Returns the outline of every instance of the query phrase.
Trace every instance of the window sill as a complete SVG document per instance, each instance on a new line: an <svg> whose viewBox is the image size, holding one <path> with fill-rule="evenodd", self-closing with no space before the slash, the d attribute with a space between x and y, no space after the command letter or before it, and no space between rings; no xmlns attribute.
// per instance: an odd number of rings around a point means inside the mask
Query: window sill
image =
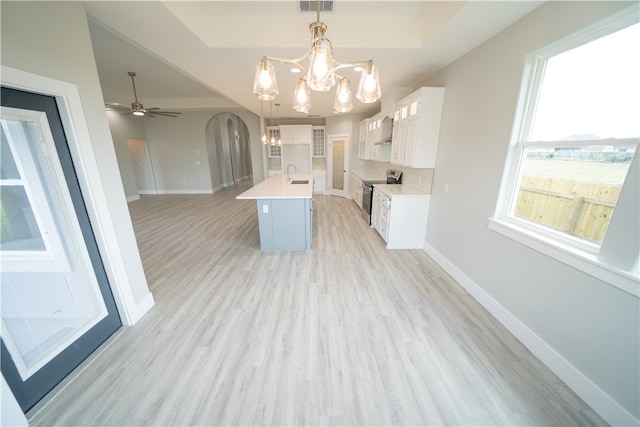
<svg viewBox="0 0 640 427"><path fill-rule="evenodd" d="M620 270L598 261L597 255L579 250L569 245L564 244L509 222L496 218L489 218L488 228L494 231L581 271L635 296L640 298L640 279L631 272Z"/></svg>

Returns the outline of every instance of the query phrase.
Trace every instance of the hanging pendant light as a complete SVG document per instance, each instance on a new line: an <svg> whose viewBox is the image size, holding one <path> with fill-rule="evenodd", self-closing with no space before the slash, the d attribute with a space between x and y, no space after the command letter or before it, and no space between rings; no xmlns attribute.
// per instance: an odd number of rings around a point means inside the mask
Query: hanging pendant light
<svg viewBox="0 0 640 427"><path fill-rule="evenodd" d="M264 120L263 101L262 99L260 100L261 112L260 121L262 133L261 138L261 143L264 145L268 144L266 126Z"/></svg>
<svg viewBox="0 0 640 427"><path fill-rule="evenodd" d="M334 101L334 112L338 113L347 112L351 111L353 107L352 94L349 79L344 78L339 81Z"/></svg>
<svg viewBox="0 0 640 427"><path fill-rule="evenodd" d="M377 101L381 96L381 90L379 80L378 71L372 61L368 61L365 70L363 70L356 96L358 100L364 103L372 103Z"/></svg>
<svg viewBox="0 0 640 427"><path fill-rule="evenodd" d="M319 22L315 22L310 25L310 30L313 35L313 43L309 57L309 67L306 76L307 83L310 89L317 91L329 91L335 84L335 73L333 65L334 60L331 42L323 36L326 29L326 24Z"/></svg>
<svg viewBox="0 0 640 427"><path fill-rule="evenodd" d="M257 66L254 84L254 93L262 100L272 101L279 93L273 64L269 63L266 56L263 56Z"/></svg>
<svg viewBox="0 0 640 427"><path fill-rule="evenodd" d="M280 146L282 145L281 138L280 126L279 119L279 110L280 104L278 103L276 103L277 111L277 131L278 137L276 143L279 147Z"/></svg>
<svg viewBox="0 0 640 427"><path fill-rule="evenodd" d="M293 109L299 112L308 113L311 107L310 98L310 89L305 79L301 77L296 84L293 97Z"/></svg>
<svg viewBox="0 0 640 427"><path fill-rule="evenodd" d="M269 130L269 136L270 134L269 142L272 146L276 145L275 132L273 128L273 104L270 100L270 112L271 122L271 126Z"/></svg>

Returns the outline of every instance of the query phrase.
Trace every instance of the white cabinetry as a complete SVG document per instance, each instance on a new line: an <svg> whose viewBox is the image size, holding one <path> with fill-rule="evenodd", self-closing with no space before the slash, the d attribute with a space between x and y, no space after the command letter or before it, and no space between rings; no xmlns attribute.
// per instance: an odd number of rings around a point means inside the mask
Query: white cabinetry
<svg viewBox="0 0 640 427"><path fill-rule="evenodd" d="M367 144L367 159L370 160L382 162L389 162L391 155L390 144L380 144L383 134L383 127L387 130L391 125L391 120L386 112L381 112L372 117L368 121Z"/></svg>
<svg viewBox="0 0 640 427"><path fill-rule="evenodd" d="M326 153L325 134L325 127L318 127L314 126L312 129L312 137L313 141L312 146L312 157L325 157Z"/></svg>
<svg viewBox="0 0 640 427"><path fill-rule="evenodd" d="M313 144L313 134L311 125L281 125L280 128L280 136L283 144Z"/></svg>
<svg viewBox="0 0 640 427"><path fill-rule="evenodd" d="M326 170L322 169L312 169L313 183L313 193L326 193Z"/></svg>
<svg viewBox="0 0 640 427"><path fill-rule="evenodd" d="M374 185L372 213L372 224L385 242L388 249L423 249L425 239L430 199L429 195L388 195Z"/></svg>
<svg viewBox="0 0 640 427"><path fill-rule="evenodd" d="M359 145L358 158L361 160L368 160L368 153L367 140L369 119L365 119L360 122L359 129Z"/></svg>
<svg viewBox="0 0 640 427"><path fill-rule="evenodd" d="M435 167L443 103L445 88L431 87L423 87L394 104L393 111L393 134L390 163L415 168L431 168Z"/></svg>
<svg viewBox="0 0 640 427"><path fill-rule="evenodd" d="M389 215L389 210L391 198L382 193L374 187L372 206L372 218L371 216L372 225L381 236L386 243L388 239Z"/></svg>
<svg viewBox="0 0 640 427"><path fill-rule="evenodd" d="M351 194L356 204L362 209L362 198L363 194L362 193L363 190L362 185L362 180L356 175L352 173L351 184Z"/></svg>

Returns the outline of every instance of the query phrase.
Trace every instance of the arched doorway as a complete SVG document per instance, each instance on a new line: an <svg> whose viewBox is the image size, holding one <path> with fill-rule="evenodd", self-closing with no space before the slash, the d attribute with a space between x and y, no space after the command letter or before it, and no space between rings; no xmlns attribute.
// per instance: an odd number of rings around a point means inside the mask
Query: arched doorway
<svg viewBox="0 0 640 427"><path fill-rule="evenodd" d="M210 168L211 185L214 192L223 187L230 186L243 181L252 179L252 169L250 145L249 131L244 121L236 115L231 113L219 113L211 118L205 127L207 152Z"/></svg>

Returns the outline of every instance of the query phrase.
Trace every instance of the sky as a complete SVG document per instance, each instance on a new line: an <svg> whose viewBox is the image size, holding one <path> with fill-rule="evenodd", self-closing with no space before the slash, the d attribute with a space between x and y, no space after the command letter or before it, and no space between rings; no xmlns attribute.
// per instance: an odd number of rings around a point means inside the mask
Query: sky
<svg viewBox="0 0 640 427"><path fill-rule="evenodd" d="M543 85L530 140L560 140L572 135L594 135L604 138L624 138L640 136L640 24L636 24L577 48L564 52L549 59L543 80Z"/></svg>

